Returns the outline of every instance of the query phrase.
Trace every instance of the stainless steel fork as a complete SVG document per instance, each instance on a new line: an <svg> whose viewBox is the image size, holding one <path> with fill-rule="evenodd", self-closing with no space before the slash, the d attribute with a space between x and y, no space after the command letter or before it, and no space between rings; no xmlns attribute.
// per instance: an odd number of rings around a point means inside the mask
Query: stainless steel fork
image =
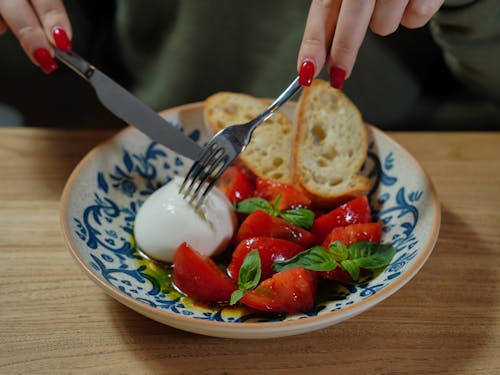
<svg viewBox="0 0 500 375"><path fill-rule="evenodd" d="M250 142L253 131L261 124L270 117L301 88L298 76L281 94L277 99L255 118L247 123L238 125L233 125L225 128L216 133L202 150L190 169L181 186L179 192L186 199L198 209L201 204L218 179L231 163L237 158Z"/></svg>

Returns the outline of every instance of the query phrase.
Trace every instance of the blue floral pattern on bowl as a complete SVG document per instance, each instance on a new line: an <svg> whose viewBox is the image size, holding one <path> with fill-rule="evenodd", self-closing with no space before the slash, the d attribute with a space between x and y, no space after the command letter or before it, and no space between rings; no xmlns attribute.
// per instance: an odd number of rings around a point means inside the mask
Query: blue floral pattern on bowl
<svg viewBox="0 0 500 375"><path fill-rule="evenodd" d="M70 238L69 248L76 251L90 271L126 298L133 299L156 309L200 320L233 323L253 322L257 324L285 321L299 321L317 316L336 314L375 297L403 277L411 278L424 263L437 237L436 221L439 216L439 207L436 203L432 186L422 171L414 165L415 161L407 152L375 128L370 128L371 138L366 162L360 172L371 179L372 187L369 196L376 217L383 225L383 242L392 243L398 251L391 264L380 273L363 283L348 285L332 292L329 300L318 303L314 309L306 314L286 315L282 314L266 315L251 313L235 313L234 309L202 307L189 304L177 293L164 288L159 281L148 273L141 256L133 245L133 224L138 208L150 194L175 176L185 174L191 162L146 137L134 129L129 128L107 143L96 150L87 159L97 158L99 162L87 163L71 181L71 192L67 193L65 226ZM203 129L191 124L183 124L186 134L197 142L204 142L208 136Z"/></svg>

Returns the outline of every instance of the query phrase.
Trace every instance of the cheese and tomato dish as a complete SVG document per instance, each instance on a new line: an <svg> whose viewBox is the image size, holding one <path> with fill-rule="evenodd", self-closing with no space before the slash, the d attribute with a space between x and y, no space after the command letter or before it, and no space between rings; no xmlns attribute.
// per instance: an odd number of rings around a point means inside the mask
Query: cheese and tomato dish
<svg viewBox="0 0 500 375"><path fill-rule="evenodd" d="M367 196L357 197L326 212L312 207L311 200L292 185L257 178L252 179L238 167L230 166L217 182L217 188L211 191L198 212L178 192L181 181L178 177L152 194L139 209L134 226L134 234L137 245L150 258L171 264L173 286L187 297L203 303L230 305L240 304L263 312L294 313L308 311L314 307L318 284L355 282L388 265L396 252L396 248L381 243L381 225L373 219ZM223 257L213 257L221 252L225 252Z"/></svg>

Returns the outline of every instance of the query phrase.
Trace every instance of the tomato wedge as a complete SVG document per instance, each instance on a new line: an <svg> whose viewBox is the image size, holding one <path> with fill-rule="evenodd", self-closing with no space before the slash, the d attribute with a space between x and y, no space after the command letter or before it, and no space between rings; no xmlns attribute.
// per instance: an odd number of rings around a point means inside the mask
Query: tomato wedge
<svg viewBox="0 0 500 375"><path fill-rule="evenodd" d="M278 195L282 194L280 200L278 207L279 210L284 210L292 208L306 208L311 206L312 202L306 195L297 188L289 184L281 183L270 180L259 178L257 178L255 191L254 195L267 200L272 203L274 202Z"/></svg>
<svg viewBox="0 0 500 375"><path fill-rule="evenodd" d="M352 224L347 226L334 228L326 237L322 245L323 247L328 248L329 244L335 241L339 241L346 245L349 245L356 242L365 241L380 243L381 237L381 230L380 223L376 222L368 223ZM350 274L340 268L337 268L331 271L325 271L320 273L322 277L333 280L344 282L352 280Z"/></svg>
<svg viewBox="0 0 500 375"><path fill-rule="evenodd" d="M240 301L246 305L260 311L276 312L281 313L293 313L310 310L314 306L314 302L317 285L317 273L313 271L307 270L302 267L295 267L275 274L270 278L263 281L256 289L246 292Z"/></svg>
<svg viewBox="0 0 500 375"><path fill-rule="evenodd" d="M272 268L273 263L276 261L288 259L304 250L304 248L296 243L281 239L269 237L255 237L241 241L237 246L233 252L231 262L228 267L228 272L231 278L238 281L239 270L247 254L254 249L258 250L261 262L261 280L264 280L272 276L275 272Z"/></svg>
<svg viewBox="0 0 500 375"><path fill-rule="evenodd" d="M365 223L353 224L341 227L334 228L326 237L322 244L323 247L328 248L329 244L335 241L339 241L346 245L349 245L355 242L366 241L380 243L381 237L381 228L379 222L374 222L370 223Z"/></svg>
<svg viewBox="0 0 500 375"><path fill-rule="evenodd" d="M176 250L174 255L173 266L174 266L172 279L176 287L188 296L196 300L204 302L228 302L233 291L236 290L236 285L217 265L211 258L201 254L196 251L184 242Z"/></svg>
<svg viewBox="0 0 500 375"><path fill-rule="evenodd" d="M345 283L349 282L353 280L351 276L348 272L344 270L339 267L337 267L337 268L331 271L324 271L320 272L320 274L323 278L331 280L334 280L338 282ZM364 270L362 268L360 274L362 275Z"/></svg>
<svg viewBox="0 0 500 375"><path fill-rule="evenodd" d="M367 223L372 222L372 214L367 197L366 196L362 196L349 201L327 213L316 218L311 229L311 231L315 236L318 243L321 243L332 229L336 227L350 225L348 224Z"/></svg>
<svg viewBox="0 0 500 375"><path fill-rule="evenodd" d="M231 203L239 202L245 199L252 197L254 193L254 187L249 177L243 173L241 169L235 166L229 166L226 170L217 181L216 185L225 195Z"/></svg>
<svg viewBox="0 0 500 375"><path fill-rule="evenodd" d="M236 244L246 239L256 237L271 237L284 239L298 244L305 248L309 247L313 244L315 239L312 233L300 227L294 225L280 218L271 215L261 210L257 210L247 216L241 224L239 229L234 238Z"/></svg>

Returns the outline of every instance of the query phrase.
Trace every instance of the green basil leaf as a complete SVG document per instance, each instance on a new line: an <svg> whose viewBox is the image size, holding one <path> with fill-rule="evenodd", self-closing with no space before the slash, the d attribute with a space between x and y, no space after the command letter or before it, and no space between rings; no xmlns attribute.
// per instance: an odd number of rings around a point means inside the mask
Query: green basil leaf
<svg viewBox="0 0 500 375"><path fill-rule="evenodd" d="M336 241L332 243L330 243L329 248L330 253L333 255L334 259L340 262L349 258L349 251L347 246L341 242L340 241Z"/></svg>
<svg viewBox="0 0 500 375"><path fill-rule="evenodd" d="M341 262L341 267L348 272L353 280L356 281L358 280L360 272L360 268L356 263L356 261L347 259Z"/></svg>
<svg viewBox="0 0 500 375"><path fill-rule="evenodd" d="M231 294L230 301L230 305L233 305L237 303L243 296L245 291L241 289L237 289Z"/></svg>
<svg viewBox="0 0 500 375"><path fill-rule="evenodd" d="M245 257L243 262L240 268L238 278L238 289L231 294L230 304L233 305L237 302L243 297L245 291L254 289L259 283L261 276L261 262L258 250L254 249L248 253Z"/></svg>
<svg viewBox="0 0 500 375"><path fill-rule="evenodd" d="M362 269L378 269L386 266L390 263L396 252L396 250L393 246L371 242L357 242L347 246L348 256L340 262L342 268L350 274L353 280L358 280L361 267ZM338 244L335 249L341 249ZM339 253L343 251L342 249Z"/></svg>
<svg viewBox="0 0 500 375"><path fill-rule="evenodd" d="M388 266L396 253L396 249L392 246L384 244L380 244L372 242L359 242L351 244L348 248L349 254L349 259L355 261L358 267L366 269L376 269Z"/></svg>
<svg viewBox="0 0 500 375"><path fill-rule="evenodd" d="M240 213L250 214L257 210L261 210L267 213L273 214L273 208L271 204L266 200L262 198L248 198L236 204L236 211Z"/></svg>
<svg viewBox="0 0 500 375"><path fill-rule="evenodd" d="M315 216L313 211L303 208L299 208L301 209L297 209L285 210L278 215L285 220L290 223L306 229L310 229L314 221Z"/></svg>
<svg viewBox="0 0 500 375"><path fill-rule="evenodd" d="M245 257L241 267L239 271L238 284L239 289L249 290L255 288L258 284L260 280L261 274L261 262L258 250L254 249L248 253Z"/></svg>
<svg viewBox="0 0 500 375"><path fill-rule="evenodd" d="M283 261L278 261L273 264L273 269L277 272L300 266L313 271L329 271L334 269L337 267L337 263L330 253L325 249L319 246L315 246L298 254L291 258Z"/></svg>
<svg viewBox="0 0 500 375"><path fill-rule="evenodd" d="M273 215L277 217L280 211L278 207L282 197L282 194L278 194L278 195L275 199L273 203Z"/></svg>

